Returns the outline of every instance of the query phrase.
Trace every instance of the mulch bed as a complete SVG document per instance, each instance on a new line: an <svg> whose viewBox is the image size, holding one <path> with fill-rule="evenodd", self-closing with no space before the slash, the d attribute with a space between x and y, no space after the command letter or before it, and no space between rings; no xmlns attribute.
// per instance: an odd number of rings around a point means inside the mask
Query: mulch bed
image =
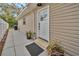
<svg viewBox="0 0 79 59"><path fill-rule="evenodd" d="M3 38L0 43L0 56L1 56L4 45L8 34L8 30L9 30L8 28L6 32L3 37Z"/></svg>

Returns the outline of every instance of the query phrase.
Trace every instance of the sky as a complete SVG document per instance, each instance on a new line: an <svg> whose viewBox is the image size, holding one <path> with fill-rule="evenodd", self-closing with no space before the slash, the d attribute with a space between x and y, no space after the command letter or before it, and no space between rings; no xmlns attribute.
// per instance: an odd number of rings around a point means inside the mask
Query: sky
<svg viewBox="0 0 79 59"><path fill-rule="evenodd" d="M22 5L25 6L27 5L24 3L17 3L15 4L17 8L22 8L21 4Z"/></svg>

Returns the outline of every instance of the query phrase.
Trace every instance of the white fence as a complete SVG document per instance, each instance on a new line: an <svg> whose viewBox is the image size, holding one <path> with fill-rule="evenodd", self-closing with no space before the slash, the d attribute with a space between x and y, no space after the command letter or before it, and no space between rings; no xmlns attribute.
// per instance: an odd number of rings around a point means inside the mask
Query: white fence
<svg viewBox="0 0 79 59"><path fill-rule="evenodd" d="M8 23L1 19L0 20L0 41L1 41L5 33L9 26Z"/></svg>

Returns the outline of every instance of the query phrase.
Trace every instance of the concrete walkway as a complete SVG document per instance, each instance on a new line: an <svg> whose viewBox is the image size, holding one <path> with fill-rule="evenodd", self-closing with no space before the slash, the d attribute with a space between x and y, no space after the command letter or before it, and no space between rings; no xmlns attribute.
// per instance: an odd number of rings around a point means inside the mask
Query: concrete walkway
<svg viewBox="0 0 79 59"><path fill-rule="evenodd" d="M9 29L9 33L4 47L2 52L2 56L26 56L24 55L29 56L30 55L26 48L24 47L27 45L32 43L34 41L32 40L27 40L26 37L22 32L13 30L12 28L10 31Z"/></svg>
<svg viewBox="0 0 79 59"><path fill-rule="evenodd" d="M30 40L26 39L26 37L24 33L19 31L19 30L16 31L12 29L8 31L10 32L9 33L4 47L2 52L2 56L30 56L30 54L26 48L25 47L25 46L34 42L34 40ZM45 51L38 56L46 56L47 54Z"/></svg>

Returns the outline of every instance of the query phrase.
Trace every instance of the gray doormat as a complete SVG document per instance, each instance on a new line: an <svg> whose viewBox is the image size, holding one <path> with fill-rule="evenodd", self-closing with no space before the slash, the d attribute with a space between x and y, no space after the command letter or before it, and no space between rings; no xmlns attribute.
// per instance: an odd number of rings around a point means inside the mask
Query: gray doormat
<svg viewBox="0 0 79 59"><path fill-rule="evenodd" d="M26 46L27 49L31 55L32 56L37 56L44 51L43 49L36 44L34 43L31 44Z"/></svg>

